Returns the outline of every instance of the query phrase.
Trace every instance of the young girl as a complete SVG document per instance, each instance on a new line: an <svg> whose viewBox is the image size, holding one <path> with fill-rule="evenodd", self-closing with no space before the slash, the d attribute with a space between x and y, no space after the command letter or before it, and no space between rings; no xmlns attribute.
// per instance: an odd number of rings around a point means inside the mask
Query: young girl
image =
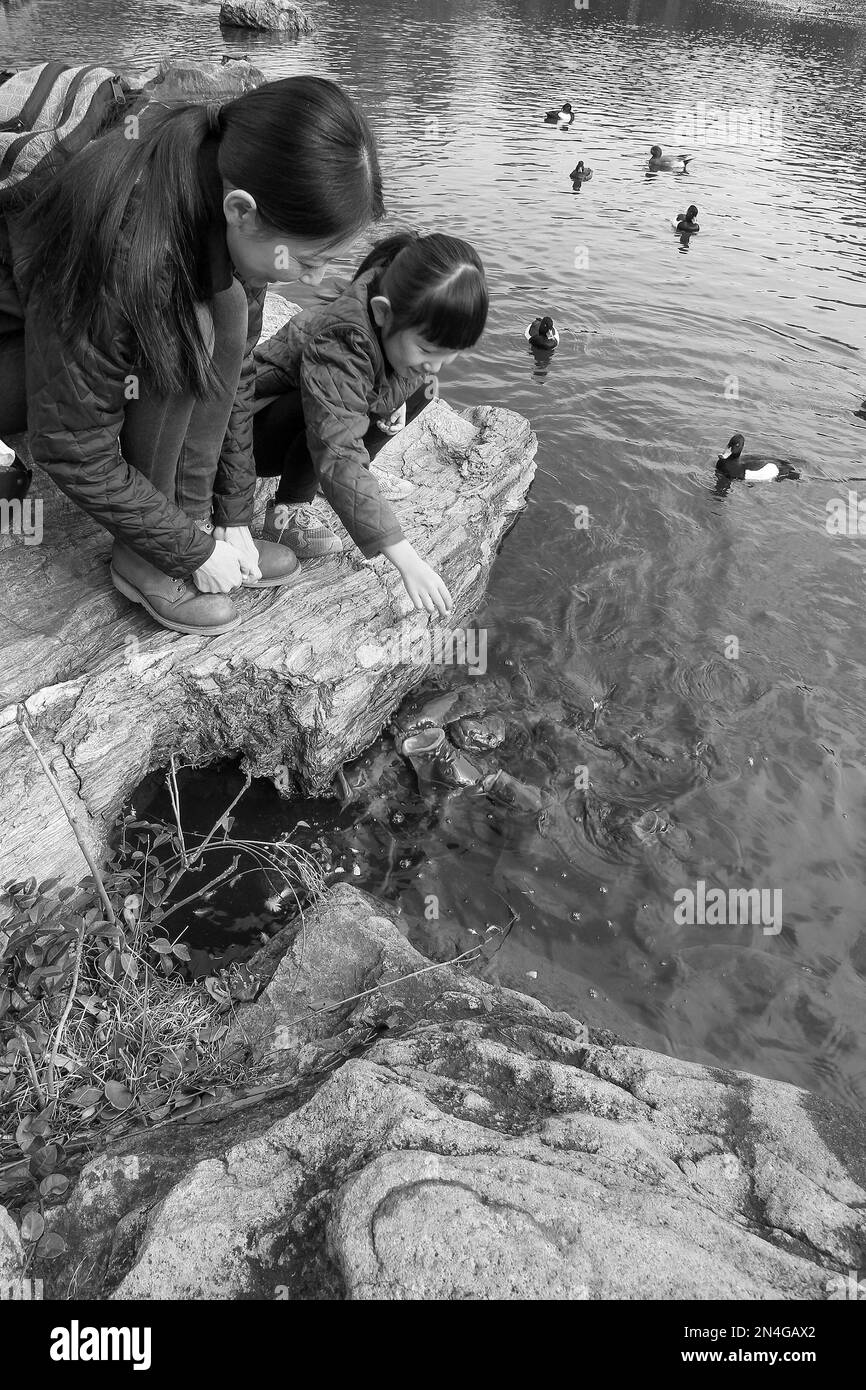
<svg viewBox="0 0 866 1390"><path fill-rule="evenodd" d="M341 549L340 540L309 507L318 486L366 558L383 553L400 573L415 608L448 614L452 600L442 579L404 538L397 516L382 495L368 464L376 446L368 434L372 419L382 420L390 433L405 421L405 403L414 391L478 340L487 321L488 293L483 265L468 243L439 233L422 237L405 232L378 243L334 302L296 316L254 354L258 367L254 391L263 408L254 416L254 450L257 472L265 476L282 475L264 533L288 544L302 558Z"/></svg>
<svg viewBox="0 0 866 1390"><path fill-rule="evenodd" d="M287 548L253 540L250 532L255 476L252 452L253 348L259 336L266 285L273 280L319 283L330 257L345 252L360 232L384 211L374 138L360 110L337 85L319 78L296 77L270 82L224 104L146 107L135 130L126 122L99 137L55 172L29 207L9 217L0 234L0 436L27 427L32 454L63 491L115 536L111 573L115 586L169 629L208 634L226 631L240 621L227 594L241 584L273 586L294 579L299 563Z"/></svg>

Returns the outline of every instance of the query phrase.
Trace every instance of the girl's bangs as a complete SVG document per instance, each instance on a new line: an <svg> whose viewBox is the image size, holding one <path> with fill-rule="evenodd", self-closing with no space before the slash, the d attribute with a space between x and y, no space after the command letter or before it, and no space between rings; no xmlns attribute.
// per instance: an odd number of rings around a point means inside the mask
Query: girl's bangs
<svg viewBox="0 0 866 1390"><path fill-rule="evenodd" d="M454 351L467 349L475 345L483 332L487 320L489 299L485 281L480 274L466 274L455 284L449 286L446 293L432 294L423 308L418 322L412 325L431 345Z"/></svg>

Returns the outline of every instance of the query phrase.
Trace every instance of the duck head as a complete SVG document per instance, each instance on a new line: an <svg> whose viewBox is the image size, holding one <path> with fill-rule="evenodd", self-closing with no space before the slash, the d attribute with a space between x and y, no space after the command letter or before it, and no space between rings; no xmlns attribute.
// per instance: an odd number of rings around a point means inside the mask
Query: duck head
<svg viewBox="0 0 866 1390"><path fill-rule="evenodd" d="M662 157L662 148L657 145L652 146L650 151L650 155L652 159L658 159Z"/></svg>
<svg viewBox="0 0 866 1390"><path fill-rule="evenodd" d="M540 321L538 330L541 335L547 337L553 334L554 330L554 323L552 317L548 316L544 316Z"/></svg>
<svg viewBox="0 0 866 1390"><path fill-rule="evenodd" d="M745 443L744 437L740 434L735 434L730 440L725 450L719 457L719 462L733 461L737 461L742 453Z"/></svg>
<svg viewBox="0 0 866 1390"><path fill-rule="evenodd" d="M578 163L575 168L571 173L569 177L573 180L581 178L584 173L584 163L581 159Z"/></svg>
<svg viewBox="0 0 866 1390"><path fill-rule="evenodd" d="M698 209L696 205L690 205L687 209L685 215L685 220L690 222L695 220L698 215Z"/></svg>
<svg viewBox="0 0 866 1390"><path fill-rule="evenodd" d="M561 105L560 110L562 112L571 113L573 108L571 102L566 102Z"/></svg>

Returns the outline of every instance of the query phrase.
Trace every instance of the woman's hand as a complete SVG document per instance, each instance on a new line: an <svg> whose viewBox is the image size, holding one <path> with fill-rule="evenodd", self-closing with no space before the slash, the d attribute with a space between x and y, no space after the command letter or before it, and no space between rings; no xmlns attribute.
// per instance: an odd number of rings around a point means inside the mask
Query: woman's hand
<svg viewBox="0 0 866 1390"><path fill-rule="evenodd" d="M432 613L438 611L443 617L448 615L453 605L450 593L443 580L429 564L423 560L407 541L402 541L383 549L383 553L398 570L408 594L415 608Z"/></svg>
<svg viewBox="0 0 866 1390"><path fill-rule="evenodd" d="M238 553L233 547L217 538L213 552L204 564L194 571L192 578L195 585L202 593L228 593L233 589L241 586L243 578Z"/></svg>
<svg viewBox="0 0 866 1390"><path fill-rule="evenodd" d="M245 579L260 580L262 576L259 564L259 555L248 527L215 527L213 533L218 542L224 542L236 550L239 565Z"/></svg>
<svg viewBox="0 0 866 1390"><path fill-rule="evenodd" d="M388 417L377 420L378 427L385 433L389 435L394 435L404 428L406 423L406 402Z"/></svg>

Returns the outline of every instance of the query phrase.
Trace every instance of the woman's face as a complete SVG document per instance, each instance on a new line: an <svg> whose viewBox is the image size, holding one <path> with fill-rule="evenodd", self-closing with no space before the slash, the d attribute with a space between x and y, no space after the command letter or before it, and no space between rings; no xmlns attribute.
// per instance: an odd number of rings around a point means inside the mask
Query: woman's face
<svg viewBox="0 0 866 1390"><path fill-rule="evenodd" d="M226 195L223 206L227 224L226 239L228 251L236 272L252 286L262 286L270 283L299 281L307 285L318 285L324 278L329 262L348 253L357 238L353 236L338 243L302 239L274 233L263 225L251 196L242 190L231 190Z"/></svg>

